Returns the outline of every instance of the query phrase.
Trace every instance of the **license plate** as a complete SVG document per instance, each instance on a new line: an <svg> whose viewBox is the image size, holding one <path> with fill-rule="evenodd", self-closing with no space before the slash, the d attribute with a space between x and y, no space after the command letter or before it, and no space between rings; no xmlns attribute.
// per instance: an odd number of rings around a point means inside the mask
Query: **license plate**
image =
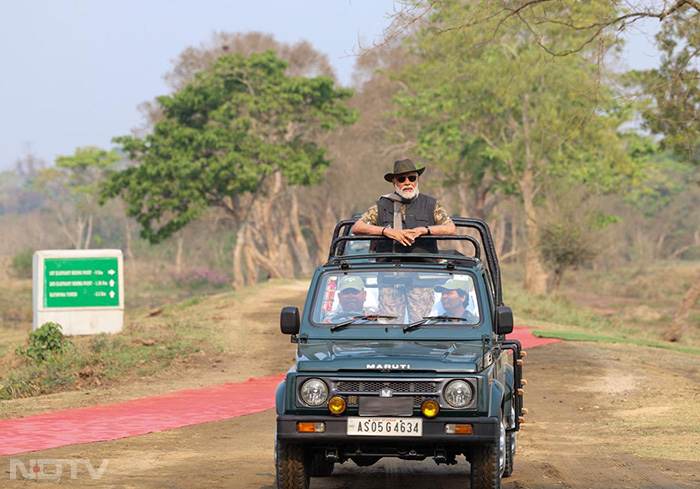
<svg viewBox="0 0 700 489"><path fill-rule="evenodd" d="M367 417L349 417L347 423L347 436L381 436L422 437L422 418L389 418Z"/></svg>

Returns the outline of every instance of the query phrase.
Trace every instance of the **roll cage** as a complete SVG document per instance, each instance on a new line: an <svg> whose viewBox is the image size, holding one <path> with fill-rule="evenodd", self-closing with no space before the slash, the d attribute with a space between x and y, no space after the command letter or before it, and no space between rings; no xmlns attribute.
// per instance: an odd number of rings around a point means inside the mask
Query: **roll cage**
<svg viewBox="0 0 700 489"><path fill-rule="evenodd" d="M494 301L497 306L503 306L500 268L492 236L488 225L481 219L461 217L456 216L451 218L458 230L458 235L430 235L422 236L416 241L465 241L470 243L474 249L474 256L468 256L455 250L440 250L436 253L380 253L346 254L346 244L351 241L383 241L392 239L382 236L358 236L351 234L351 228L359 218L355 217L339 221L334 230L329 252L327 265L334 265L349 266L347 262L354 261L381 260L385 262L405 263L418 262L433 262L443 264L449 269L457 264L463 263L469 266L475 265L477 260L481 260L482 249L487 272L493 285ZM467 234L459 234L459 229L469 229L474 230L479 234L479 239Z"/></svg>

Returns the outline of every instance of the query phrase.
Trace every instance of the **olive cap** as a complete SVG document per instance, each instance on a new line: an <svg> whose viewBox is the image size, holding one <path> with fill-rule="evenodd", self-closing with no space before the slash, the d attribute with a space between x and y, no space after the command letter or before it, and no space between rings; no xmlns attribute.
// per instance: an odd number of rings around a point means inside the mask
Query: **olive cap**
<svg viewBox="0 0 700 489"><path fill-rule="evenodd" d="M434 290L441 293L446 292L453 290L462 290L466 293L471 289L471 285L467 280L449 279L444 284L436 286Z"/></svg>
<svg viewBox="0 0 700 489"><path fill-rule="evenodd" d="M364 285L361 277L348 275L339 279L338 288L338 292L341 292L347 289L351 288L360 291L364 290Z"/></svg>

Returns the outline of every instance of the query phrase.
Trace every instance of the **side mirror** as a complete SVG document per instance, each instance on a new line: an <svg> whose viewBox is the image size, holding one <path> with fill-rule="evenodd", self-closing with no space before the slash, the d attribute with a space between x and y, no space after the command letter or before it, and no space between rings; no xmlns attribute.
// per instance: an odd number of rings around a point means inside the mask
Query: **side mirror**
<svg viewBox="0 0 700 489"><path fill-rule="evenodd" d="M512 333L514 325L513 313L510 307L504 306L498 306L496 311L495 326L495 333L498 335L503 335L507 334Z"/></svg>
<svg viewBox="0 0 700 489"><path fill-rule="evenodd" d="M288 306L282 309L280 319L280 326L282 334L287 334L294 335L298 334L300 327L300 318L299 311L298 307Z"/></svg>

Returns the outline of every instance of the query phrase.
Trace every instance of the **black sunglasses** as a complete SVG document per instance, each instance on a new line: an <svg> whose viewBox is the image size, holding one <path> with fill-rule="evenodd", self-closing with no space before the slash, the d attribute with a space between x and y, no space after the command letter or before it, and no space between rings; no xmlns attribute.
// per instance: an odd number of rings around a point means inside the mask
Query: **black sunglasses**
<svg viewBox="0 0 700 489"><path fill-rule="evenodd" d="M410 182L414 182L417 180L418 176L416 175L411 175L409 176L397 176L395 177L398 183L403 183L407 178Z"/></svg>

